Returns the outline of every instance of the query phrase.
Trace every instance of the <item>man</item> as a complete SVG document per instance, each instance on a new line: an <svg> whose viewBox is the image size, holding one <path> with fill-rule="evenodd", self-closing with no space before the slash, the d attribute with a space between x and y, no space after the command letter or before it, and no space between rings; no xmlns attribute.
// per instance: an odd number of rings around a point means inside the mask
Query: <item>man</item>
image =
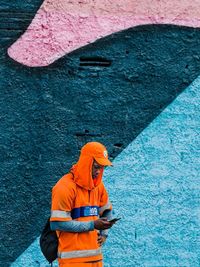
<svg viewBox="0 0 200 267"><path fill-rule="evenodd" d="M103 171L105 166L111 166L112 164L108 158L108 154L105 146L97 142L91 142L82 147L78 162L71 168L70 172L62 177L53 188L52 193L51 227L52 230L56 230L59 238L58 255L59 267L103 267L101 247L106 239L108 229L112 227L113 223L108 221L111 217L112 206L109 200L106 190L102 181Z"/></svg>

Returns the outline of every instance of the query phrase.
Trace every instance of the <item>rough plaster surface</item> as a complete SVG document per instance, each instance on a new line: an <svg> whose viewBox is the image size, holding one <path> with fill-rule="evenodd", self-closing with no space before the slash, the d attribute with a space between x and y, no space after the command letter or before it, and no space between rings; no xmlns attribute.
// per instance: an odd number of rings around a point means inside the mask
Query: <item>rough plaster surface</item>
<svg viewBox="0 0 200 267"><path fill-rule="evenodd" d="M45 66L50 64L67 53L103 37L118 31L139 25L150 24L174 24L195 27L200 27L200 1L178 0L144 0L140 1L134 0L124 0L110 1L94 0L96 1L86 0L79 1L77 0L46 0L43 3L32 22L25 33L7 50L10 57L19 62L28 66Z"/></svg>
<svg viewBox="0 0 200 267"><path fill-rule="evenodd" d="M200 263L199 239L200 233L200 188L199 184L200 154L198 149L200 145L200 124L199 120L200 112L199 108L200 94L200 77L169 106L126 148L117 157L114 161L114 168L106 168L104 179L114 207L115 216L123 218L112 229L104 249L104 257L105 267L199 267ZM31 266L35 267L39 266L44 267L48 266L40 251L38 239L10 266L15 267Z"/></svg>
<svg viewBox="0 0 200 267"><path fill-rule="evenodd" d="M200 112L199 106L200 98L200 77L169 106L118 156L114 162L115 167L107 171L105 180L108 186L116 210L116 214L124 218L117 224L112 233L105 250L106 266L113 267L115 266L120 267L124 266L129 267L137 266L162 267L196 267L200 266L200 253L199 249L200 243L200 188L199 184L200 180L199 174L200 166L200 120L199 122Z"/></svg>
<svg viewBox="0 0 200 267"><path fill-rule="evenodd" d="M200 155L199 151L200 143L200 124L199 120L200 112L199 106L200 96L200 78L199 78L182 94L134 140L131 145L120 154L114 162L116 167L107 171L106 180L113 200L116 207L116 213L123 216L123 220L116 226L106 247L106 259L108 263L106 266L128 266L173 267L177 266L182 267L198 267L200 264L199 240L200 232L200 190L199 183Z"/></svg>
<svg viewBox="0 0 200 267"><path fill-rule="evenodd" d="M0 73L2 78L0 82L0 109L1 113L0 136L1 158L0 164L1 176L1 189L0 200L2 204L0 216L0 224L4 226L0 234L0 266L9 266L31 243L38 236L49 213L50 191L52 186L60 176L67 171L76 158L80 147L87 141L98 140L106 144L112 157L115 158L163 109L200 74L200 29L168 26L153 26L137 27L102 39L68 55L47 67L43 68L28 68L18 64L10 59L6 53L7 48L26 30L42 0L14 1L4 0L0 5L0 62ZM191 126L194 123L191 115ZM181 108L178 113L182 114Z"/></svg>
<svg viewBox="0 0 200 267"><path fill-rule="evenodd" d="M0 165L1 175L1 189L0 200L2 204L0 216L1 223L4 227L0 233L1 244L0 255L0 266L9 266L35 239L39 235L49 213L50 205L50 192L53 185L70 167L77 158L79 149L85 142L95 140L102 142L106 145L113 160L130 142L136 138L161 111L200 74L200 29L183 28L172 26L151 25L128 30L103 39L63 58L48 67L40 68L28 68L18 64L6 56L7 43L12 41L12 36L8 41L0 39L3 47L0 51L1 64L0 69L1 74L0 107L1 114L0 135L1 157ZM2 37L4 32L0 31Z"/></svg>

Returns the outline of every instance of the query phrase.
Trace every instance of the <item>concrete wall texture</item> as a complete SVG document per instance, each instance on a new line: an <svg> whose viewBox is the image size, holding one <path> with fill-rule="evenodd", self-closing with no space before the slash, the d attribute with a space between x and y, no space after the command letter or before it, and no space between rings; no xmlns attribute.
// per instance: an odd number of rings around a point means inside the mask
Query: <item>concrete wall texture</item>
<svg viewBox="0 0 200 267"><path fill-rule="evenodd" d="M2 206L0 217L2 228L0 235L0 266L48 266L38 248L38 237L50 211L51 188L78 158L79 150L86 142L96 140L105 144L115 165L114 169L107 169L104 177L116 214L121 216L122 220L110 231L110 236L104 248L105 267L130 267L134 266L167 267L200 267L199 238L200 211L199 164L199 116L200 58L199 1L118 1L111 3L111 1L45 1L37 0L24 2L20 1L11 2L7 0L0 4L0 57L1 61L0 102L1 117L0 132L1 159L0 163L1 177L1 190L0 199Z"/></svg>

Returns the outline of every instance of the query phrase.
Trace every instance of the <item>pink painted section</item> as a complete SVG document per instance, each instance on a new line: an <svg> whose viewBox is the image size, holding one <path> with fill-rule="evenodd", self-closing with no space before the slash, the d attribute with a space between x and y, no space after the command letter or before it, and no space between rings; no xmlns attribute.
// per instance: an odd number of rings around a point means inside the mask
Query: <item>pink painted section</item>
<svg viewBox="0 0 200 267"><path fill-rule="evenodd" d="M9 56L15 60L25 65L33 67L38 66L46 66L52 63L59 58L72 51L98 39L116 32L124 30L131 27L148 24L173 24L194 27L200 27L200 0L139 0L117 0L113 1L109 0L50 0L45 0L27 30L8 50Z"/></svg>

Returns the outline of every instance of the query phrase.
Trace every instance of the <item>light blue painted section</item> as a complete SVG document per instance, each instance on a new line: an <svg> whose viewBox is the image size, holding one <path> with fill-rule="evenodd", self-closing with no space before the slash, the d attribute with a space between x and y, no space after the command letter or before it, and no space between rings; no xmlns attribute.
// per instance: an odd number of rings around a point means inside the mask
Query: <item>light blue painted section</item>
<svg viewBox="0 0 200 267"><path fill-rule="evenodd" d="M39 247L39 236L24 252L13 264L10 265L13 267L45 267L50 266L44 257ZM56 264L55 265L56 267Z"/></svg>
<svg viewBox="0 0 200 267"><path fill-rule="evenodd" d="M111 231L108 240L104 247L104 267L132 267L136 266L147 267L200 267L200 180L199 176L200 164L199 155L200 141L199 135L200 129L200 111L199 107L200 99L200 76L140 134L114 161L114 168L106 169L104 178L116 215L122 217L121 221L117 222ZM39 249L38 239L10 266L15 267L27 266L36 267L50 266L45 261Z"/></svg>
<svg viewBox="0 0 200 267"><path fill-rule="evenodd" d="M136 266L147 267L200 267L200 160L200 110L199 106L200 102L200 76L170 105L118 156L114 162L114 168L107 170L105 182L110 193L110 197L118 216L123 216L122 220L116 224L111 233L105 248L104 254L105 258L105 267L132 267Z"/></svg>

